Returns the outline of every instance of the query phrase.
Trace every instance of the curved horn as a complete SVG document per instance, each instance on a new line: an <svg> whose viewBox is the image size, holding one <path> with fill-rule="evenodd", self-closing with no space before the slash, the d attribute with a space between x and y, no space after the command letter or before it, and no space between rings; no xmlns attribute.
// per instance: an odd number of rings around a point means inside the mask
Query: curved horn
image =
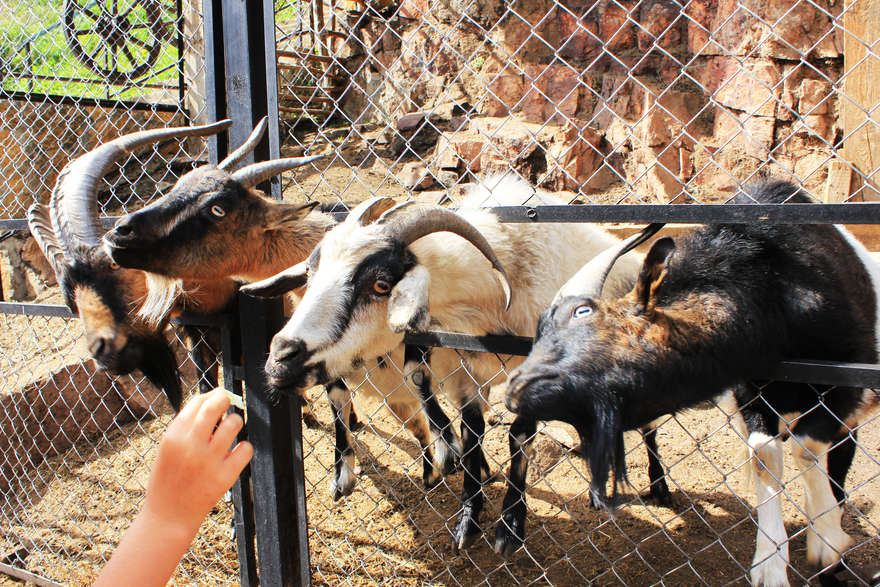
<svg viewBox="0 0 880 587"><path fill-rule="evenodd" d="M61 170L52 193L50 211L55 234L64 250L68 253L78 242L90 246L98 245L104 231L99 223L96 197L98 183L114 163L126 155L146 145L170 139L215 134L227 128L233 123L229 119L208 125L146 130L128 134L103 144L71 161Z"/></svg>
<svg viewBox="0 0 880 587"><path fill-rule="evenodd" d="M376 197L370 198L360 203L351 210L346 218L346 222L356 224L363 226L372 223L384 213L396 205L396 203L391 197Z"/></svg>
<svg viewBox="0 0 880 587"><path fill-rule="evenodd" d="M504 291L505 297L506 309L510 307L511 295L511 287L506 273L491 246L479 230L458 214L444 208L407 202L399 205L388 211L377 222L386 225L394 237L406 246L423 237L436 232L452 232L467 240L481 252L491 264Z"/></svg>
<svg viewBox="0 0 880 587"><path fill-rule="evenodd" d="M559 289L554 298L552 304L556 304L560 299L566 296L577 296L600 297L607 277L617 259L651 237L663 227L666 223L653 223L646 227L640 232L607 249L589 261Z"/></svg>
<svg viewBox="0 0 880 587"><path fill-rule="evenodd" d="M283 271L269 278L240 287L240 291L248 295L256 297L274 297L282 295L288 292L306 285L307 281L308 259Z"/></svg>
<svg viewBox="0 0 880 587"><path fill-rule="evenodd" d="M53 270L60 284L65 260L63 252L58 243L52 228L48 209L44 204L34 203L27 211L27 223L31 233Z"/></svg>
<svg viewBox="0 0 880 587"><path fill-rule="evenodd" d="M232 169L252 152L263 137L268 126L268 116L261 119L245 142L237 149L230 154L222 161L218 165L219 169L228 171Z"/></svg>
<svg viewBox="0 0 880 587"><path fill-rule="evenodd" d="M315 155L317 156L279 159L262 162L249 165L237 171L232 174L233 179L237 180L243 187L248 188L253 187L266 180L283 172L309 163L324 157L324 155Z"/></svg>

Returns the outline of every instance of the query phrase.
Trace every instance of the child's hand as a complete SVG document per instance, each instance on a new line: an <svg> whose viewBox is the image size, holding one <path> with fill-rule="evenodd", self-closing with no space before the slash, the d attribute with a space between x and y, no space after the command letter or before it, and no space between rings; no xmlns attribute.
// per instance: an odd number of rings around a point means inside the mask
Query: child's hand
<svg viewBox="0 0 880 587"><path fill-rule="evenodd" d="M253 446L245 440L229 450L244 423L238 414L225 414L231 402L223 390L217 389L209 393L199 395L186 404L167 429L160 443L158 454L148 485L143 513L156 518L157 522L169 525L194 536L202 522L223 494L230 488L253 455Z"/></svg>

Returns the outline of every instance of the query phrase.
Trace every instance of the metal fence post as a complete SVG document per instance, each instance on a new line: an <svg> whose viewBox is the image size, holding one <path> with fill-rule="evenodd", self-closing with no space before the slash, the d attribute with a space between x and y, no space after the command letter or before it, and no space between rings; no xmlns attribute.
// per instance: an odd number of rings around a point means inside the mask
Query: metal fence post
<svg viewBox="0 0 880 587"><path fill-rule="evenodd" d="M267 383L263 369L271 338L280 327L283 321L281 304L241 296L239 303L242 337L242 354L245 386L247 391L248 437L256 451L250 467L258 557L259 581L265 585L309 585L309 560L304 478L302 461L301 410L298 399L284 398L276 405L271 405L266 397ZM275 89L274 4L268 1L247 3L234 0L222 0L222 37L223 55L225 83L225 115L234 121L229 133L229 147L243 143L258 119L267 114L270 118L270 140L258 146L254 153L256 160L279 157L277 94ZM280 183L275 181L269 189L276 198L281 198Z"/></svg>

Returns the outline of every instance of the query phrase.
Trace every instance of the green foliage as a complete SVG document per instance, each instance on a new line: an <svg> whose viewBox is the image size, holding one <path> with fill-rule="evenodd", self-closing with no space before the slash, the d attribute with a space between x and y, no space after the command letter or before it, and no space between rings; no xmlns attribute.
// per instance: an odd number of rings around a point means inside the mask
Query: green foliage
<svg viewBox="0 0 880 587"><path fill-rule="evenodd" d="M81 62L70 46L64 32L64 0L27 0L17 3L13 0L0 0L0 90L7 91L19 91L94 98L138 99L154 89L137 87L138 82L176 86L178 53L173 22L176 10L174 1L163 2L162 22L168 22L170 36L163 41L161 49L149 72L134 83L134 87L113 84ZM79 37L85 50L91 53L98 47L98 34ZM122 54L119 67L128 69L127 59ZM81 18L76 26L88 26L90 22ZM131 50L137 58L138 47L133 45ZM67 81L63 78L73 78L87 82ZM145 32L136 32L139 37L144 38ZM99 12L97 5L90 9ZM114 0L97 0L108 3Z"/></svg>

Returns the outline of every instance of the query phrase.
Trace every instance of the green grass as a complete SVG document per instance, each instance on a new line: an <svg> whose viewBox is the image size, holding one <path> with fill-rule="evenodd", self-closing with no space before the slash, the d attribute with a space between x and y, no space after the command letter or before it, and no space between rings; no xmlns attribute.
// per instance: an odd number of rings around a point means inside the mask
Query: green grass
<svg viewBox="0 0 880 587"><path fill-rule="evenodd" d="M117 97L121 99L137 99L157 89L132 87L110 83L106 78L87 67L72 50L65 36L63 22L64 0L28 0L18 3L13 0L0 0L0 57L4 66L0 88L6 91L20 91L94 98ZM138 79L151 84L176 85L178 54L173 24L168 24L171 37L163 41L159 52L149 71ZM98 34L91 33L78 36L85 51L92 54L98 47ZM94 31L96 27L95 21L79 13L75 23L77 29ZM146 51L135 42L128 42L127 47L135 60L146 60ZM139 29L128 34L151 46L152 38L146 30ZM127 72L132 67L124 53L117 50L119 60L117 68ZM162 14L162 21L171 22L175 15L172 0ZM57 78L78 78L98 81L98 83L86 83L62 81ZM132 12L143 22L149 20L139 7ZM41 31L46 31L26 47L25 41ZM119 6L128 6L131 0L116 0ZM110 5L114 0L99 0L99 4ZM99 67L106 67L106 60L99 59ZM98 14L99 7L90 8L93 14ZM80 5L85 5L87 0L78 0ZM47 30L56 23L61 25ZM151 75L162 70L158 76Z"/></svg>

